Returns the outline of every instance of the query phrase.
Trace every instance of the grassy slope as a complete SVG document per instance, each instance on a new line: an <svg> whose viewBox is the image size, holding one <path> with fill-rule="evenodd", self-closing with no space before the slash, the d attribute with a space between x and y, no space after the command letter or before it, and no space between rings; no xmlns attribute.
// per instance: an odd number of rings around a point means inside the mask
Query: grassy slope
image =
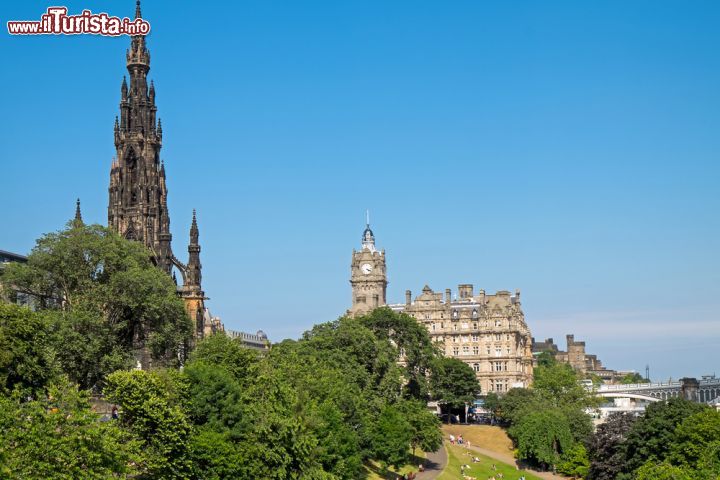
<svg viewBox="0 0 720 480"><path fill-rule="evenodd" d="M512 456L513 454L513 447L512 442L502 428L496 426L482 425L443 425L442 429L446 439L451 434L457 437L461 434L466 441L470 441L472 445L502 454Z"/></svg>
<svg viewBox="0 0 720 480"><path fill-rule="evenodd" d="M504 480L517 480L523 474L527 480L541 480L540 478L526 471L518 471L514 465L505 464L472 451L468 452L464 447L446 443L449 456L448 466L438 478L438 480L462 480L460 465L466 464L471 467L465 470L465 475L481 480L485 480L494 476L501 472L504 476ZM480 463L472 463L472 457L479 457ZM492 465L496 465L496 470L493 470Z"/></svg>

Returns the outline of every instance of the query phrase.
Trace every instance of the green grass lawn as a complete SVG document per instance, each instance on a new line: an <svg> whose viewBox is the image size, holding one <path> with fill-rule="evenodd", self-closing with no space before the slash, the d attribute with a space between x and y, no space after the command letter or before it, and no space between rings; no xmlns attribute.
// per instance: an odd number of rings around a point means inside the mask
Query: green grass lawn
<svg viewBox="0 0 720 480"><path fill-rule="evenodd" d="M449 459L447 467L438 478L438 480L462 480L461 469L461 465L468 465L471 467L465 470L465 475L480 480L486 480L494 476L498 479L497 473L501 473L504 475L503 480L518 480L523 474L527 480L541 480L540 478L526 471L522 470L518 471L514 465L505 464L480 454L471 450L467 450L461 446L446 444ZM478 457L481 461L473 464L472 457ZM492 467L493 463L496 467L495 471Z"/></svg>

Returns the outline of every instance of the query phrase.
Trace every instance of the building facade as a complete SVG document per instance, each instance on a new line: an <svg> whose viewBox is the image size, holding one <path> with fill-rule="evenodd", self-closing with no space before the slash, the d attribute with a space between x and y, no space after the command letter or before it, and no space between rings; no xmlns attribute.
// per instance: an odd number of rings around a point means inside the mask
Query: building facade
<svg viewBox="0 0 720 480"><path fill-rule="evenodd" d="M475 294L473 285L465 284L459 286L457 295L453 299L451 290L446 288L445 293L435 292L426 284L421 294L414 298L410 290L406 291L404 303L386 304L387 277L385 252L376 250L374 236L368 224L362 236L362 247L360 251L353 251L351 266L352 305L349 311L350 315L361 315L377 307L386 305L395 311L409 314L426 327L432 339L447 356L459 359L471 366L479 381L483 393L494 392L502 393L514 387L528 387L532 380L532 338L521 307L519 290L513 296L507 290L487 295L483 289Z"/></svg>
<svg viewBox="0 0 720 480"><path fill-rule="evenodd" d="M115 117L114 132L116 155L111 164L109 189L108 226L125 238L143 243L152 253L151 258L156 265L177 281L175 272L180 272L183 284L177 289L185 303L186 311L194 323L194 336L200 338L223 329L222 322L208 313L205 303L206 298L201 283L202 278L200 256L199 232L195 210L193 213L187 264L180 261L173 253L167 197L168 191L164 163L160 156L163 134L161 120L156 117L157 109L155 104L156 92L153 81L148 84L148 73L150 69L150 53L146 45L145 35L132 36L130 47L126 54L126 65L130 81L124 77L121 86L120 117ZM140 4L138 0L136 8L135 18L141 18Z"/></svg>
<svg viewBox="0 0 720 480"><path fill-rule="evenodd" d="M253 334L241 331L231 330L229 329L225 331L228 337L239 342L246 347L264 352L270 350L270 343L266 334L261 330L257 331L257 333Z"/></svg>
<svg viewBox="0 0 720 480"><path fill-rule="evenodd" d="M541 342L537 342L533 338L532 349L535 359L541 353L546 352L550 353L559 362L566 363L583 376L596 376L601 379L604 383L613 384L619 382L621 378L630 373L636 373L631 371L619 371L606 368L596 355L586 353L586 341L576 341L573 334L566 335L566 350L560 350L551 337Z"/></svg>

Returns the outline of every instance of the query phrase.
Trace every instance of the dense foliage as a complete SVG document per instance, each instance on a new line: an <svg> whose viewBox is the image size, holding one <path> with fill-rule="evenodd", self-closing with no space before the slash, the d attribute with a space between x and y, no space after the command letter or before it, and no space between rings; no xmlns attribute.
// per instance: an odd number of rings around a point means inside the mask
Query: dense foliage
<svg viewBox="0 0 720 480"><path fill-rule="evenodd" d="M189 341L192 327L172 279L151 264L149 252L139 243L125 240L104 227L73 222L65 230L45 235L38 240L26 264L12 263L3 268L2 280L7 298L19 292L30 295L44 319L37 322L47 322L49 327L36 330L37 334L52 337L48 340L55 345L55 359L72 381L84 388L100 389L106 375L115 370L131 366L134 352L146 348L159 363L172 364Z"/></svg>
<svg viewBox="0 0 720 480"><path fill-rule="evenodd" d="M598 402L581 384L578 374L567 364L556 362L551 355L541 355L534 373L534 381L531 389L514 388L501 397L489 394L486 398L486 407L493 411L497 419L508 427L508 432L516 447L519 458L543 467L556 469L568 475L579 476L586 474L589 467L589 462L584 444L591 434L592 426L590 416L585 412Z"/></svg>
<svg viewBox="0 0 720 480"><path fill-rule="evenodd" d="M642 416L635 418L628 415L614 414L599 428L589 443L589 454L591 465L588 479L597 480L695 479L714 480L720 478L720 413L707 406L678 398L666 401L656 402L649 405Z"/></svg>
<svg viewBox="0 0 720 480"><path fill-rule="evenodd" d="M6 362L0 372L8 381L2 396L0 470L12 478L107 478L115 474L137 478L189 478L346 479L365 478L367 461L398 467L412 461L414 449L435 451L442 443L438 419L425 407L426 399L414 396L404 387L413 373L397 362L402 352L386 335L376 335L364 318L345 318L317 326L298 341L284 341L264 356L223 335L214 335L200 342L182 369L119 370L105 377L104 398L120 407L119 421L103 421L91 411L87 395L63 378L60 368L26 368L23 375L13 377ZM3 339L22 321L43 321L44 315L19 307L3 305ZM52 364L55 356L39 342L33 352L30 339L16 334L12 351L26 352L28 363L34 356ZM37 400L21 395L30 387ZM397 315L387 309L375 315Z"/></svg>
<svg viewBox="0 0 720 480"><path fill-rule="evenodd" d="M467 404L472 404L473 400L480 394L480 388L475 374L471 367L466 363L454 358L441 357L435 360L433 367L433 374L431 378L432 391L436 399L444 406L452 408L464 407Z"/></svg>
<svg viewBox="0 0 720 480"><path fill-rule="evenodd" d="M220 333L200 341L186 359L181 355L190 345L191 326L171 279L151 264L149 252L136 242L128 242L104 228L73 223L66 230L42 237L24 265L10 265L2 271L5 299L20 291L33 296L35 310L0 302L0 478L74 478L199 479L247 478L318 480L365 478L368 463L399 467L413 461L416 450L435 451L443 443L438 419L426 406L438 373L455 378L457 366L438 361L438 354L425 329L411 317L381 307L361 318L343 318L316 326L297 341L287 340L261 354ZM102 394L105 401L120 407L117 421L95 414L88 390ZM474 379L455 388L445 385L440 394L448 399L471 399L478 386ZM153 370L131 369L138 351L154 355Z"/></svg>
<svg viewBox="0 0 720 480"><path fill-rule="evenodd" d="M554 470L569 477L593 480L655 480L660 479L687 480L720 480L720 413L705 405L677 398L649 404L644 413L639 416L627 413L613 413L593 431L589 413L598 405L598 399L582 386L579 376L567 365L556 362L551 355L540 355L532 389L512 389L503 396L487 395L485 405L500 423L508 427L508 433L513 441L519 458Z"/></svg>

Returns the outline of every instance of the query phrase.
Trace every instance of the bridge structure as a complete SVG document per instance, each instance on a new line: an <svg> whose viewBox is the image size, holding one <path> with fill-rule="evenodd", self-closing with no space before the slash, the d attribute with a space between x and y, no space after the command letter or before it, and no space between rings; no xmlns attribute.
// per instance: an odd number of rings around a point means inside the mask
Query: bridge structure
<svg viewBox="0 0 720 480"><path fill-rule="evenodd" d="M664 400L676 397L681 397L691 401L709 404L716 404L720 395L720 379L713 375L698 379L686 377L676 381L621 385L601 385L595 390L597 395L609 398L626 398L640 400L645 400L649 402Z"/></svg>
<svg viewBox="0 0 720 480"><path fill-rule="evenodd" d="M675 381L652 383L617 385L602 385L593 389L594 393L606 399L606 403L600 406L596 412L598 414L595 421L601 424L612 412L624 412L641 414L650 403L678 397L695 402L704 403L720 409L720 379L713 376L707 376L699 380L692 378L685 378Z"/></svg>

